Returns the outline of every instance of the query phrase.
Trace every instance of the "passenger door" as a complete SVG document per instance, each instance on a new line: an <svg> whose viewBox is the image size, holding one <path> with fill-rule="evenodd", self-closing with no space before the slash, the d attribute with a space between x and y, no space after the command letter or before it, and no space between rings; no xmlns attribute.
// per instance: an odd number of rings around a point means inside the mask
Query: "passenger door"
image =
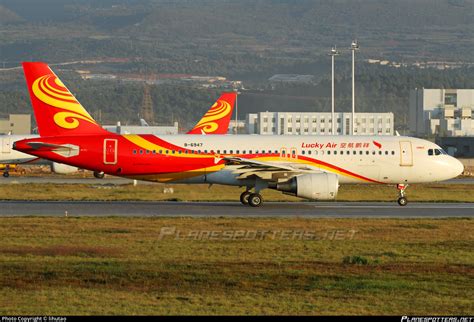
<svg viewBox="0 0 474 322"><path fill-rule="evenodd" d="M413 166L413 158L412 143L409 141L400 141L400 166Z"/></svg>
<svg viewBox="0 0 474 322"><path fill-rule="evenodd" d="M117 162L117 152L118 154L117 147L117 140L115 139L105 139L104 142L104 164L116 164Z"/></svg>
<svg viewBox="0 0 474 322"><path fill-rule="evenodd" d="M11 151L11 138L6 136L2 139L0 139L0 144L1 142L2 148L1 146L2 153L10 153Z"/></svg>

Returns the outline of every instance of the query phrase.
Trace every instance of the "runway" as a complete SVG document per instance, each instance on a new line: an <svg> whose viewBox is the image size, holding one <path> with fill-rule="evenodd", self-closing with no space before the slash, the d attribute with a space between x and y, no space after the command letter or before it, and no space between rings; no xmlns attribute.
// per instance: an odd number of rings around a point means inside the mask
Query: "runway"
<svg viewBox="0 0 474 322"><path fill-rule="evenodd" d="M0 216L56 216L111 216L134 217L140 216L155 217L260 217L300 217L323 218L434 218L457 217L474 217L474 203L411 203L404 207L400 207L396 203L368 202L268 202L259 208L254 208L235 202L103 202L71 201L67 202L61 201L37 201L33 202L23 201L0 201Z"/></svg>

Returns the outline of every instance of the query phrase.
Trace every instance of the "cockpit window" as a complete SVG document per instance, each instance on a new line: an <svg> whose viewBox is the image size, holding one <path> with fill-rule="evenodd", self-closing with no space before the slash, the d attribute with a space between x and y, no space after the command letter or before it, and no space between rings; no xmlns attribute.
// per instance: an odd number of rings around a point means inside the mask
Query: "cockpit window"
<svg viewBox="0 0 474 322"><path fill-rule="evenodd" d="M442 149L429 149L428 151L428 155L430 156L437 155L435 156L442 155L446 155L447 153Z"/></svg>

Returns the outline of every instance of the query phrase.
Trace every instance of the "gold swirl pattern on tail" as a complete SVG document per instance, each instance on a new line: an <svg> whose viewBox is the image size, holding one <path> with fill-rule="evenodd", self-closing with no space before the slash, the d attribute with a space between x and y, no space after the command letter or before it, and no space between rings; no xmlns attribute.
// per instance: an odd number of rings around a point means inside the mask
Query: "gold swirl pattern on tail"
<svg viewBox="0 0 474 322"><path fill-rule="evenodd" d="M232 109L230 104L223 100L218 100L204 116L194 128L193 130L200 129L204 133L210 133L216 131L219 127L219 123L215 122L225 117L230 113Z"/></svg>
<svg viewBox="0 0 474 322"><path fill-rule="evenodd" d="M95 124L97 124L89 114L55 75L44 75L35 80L32 85L32 91L37 98L44 103L49 105L66 111L57 112L54 116L54 122L59 126L66 129L76 129L80 124L80 119Z"/></svg>

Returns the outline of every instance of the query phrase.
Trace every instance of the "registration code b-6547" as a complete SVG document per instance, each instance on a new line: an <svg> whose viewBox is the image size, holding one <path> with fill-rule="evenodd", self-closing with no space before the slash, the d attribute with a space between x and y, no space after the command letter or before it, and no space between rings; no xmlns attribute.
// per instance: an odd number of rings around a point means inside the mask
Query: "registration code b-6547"
<svg viewBox="0 0 474 322"><path fill-rule="evenodd" d="M184 143L184 147L202 147L203 145L203 143L191 142L193 143Z"/></svg>

